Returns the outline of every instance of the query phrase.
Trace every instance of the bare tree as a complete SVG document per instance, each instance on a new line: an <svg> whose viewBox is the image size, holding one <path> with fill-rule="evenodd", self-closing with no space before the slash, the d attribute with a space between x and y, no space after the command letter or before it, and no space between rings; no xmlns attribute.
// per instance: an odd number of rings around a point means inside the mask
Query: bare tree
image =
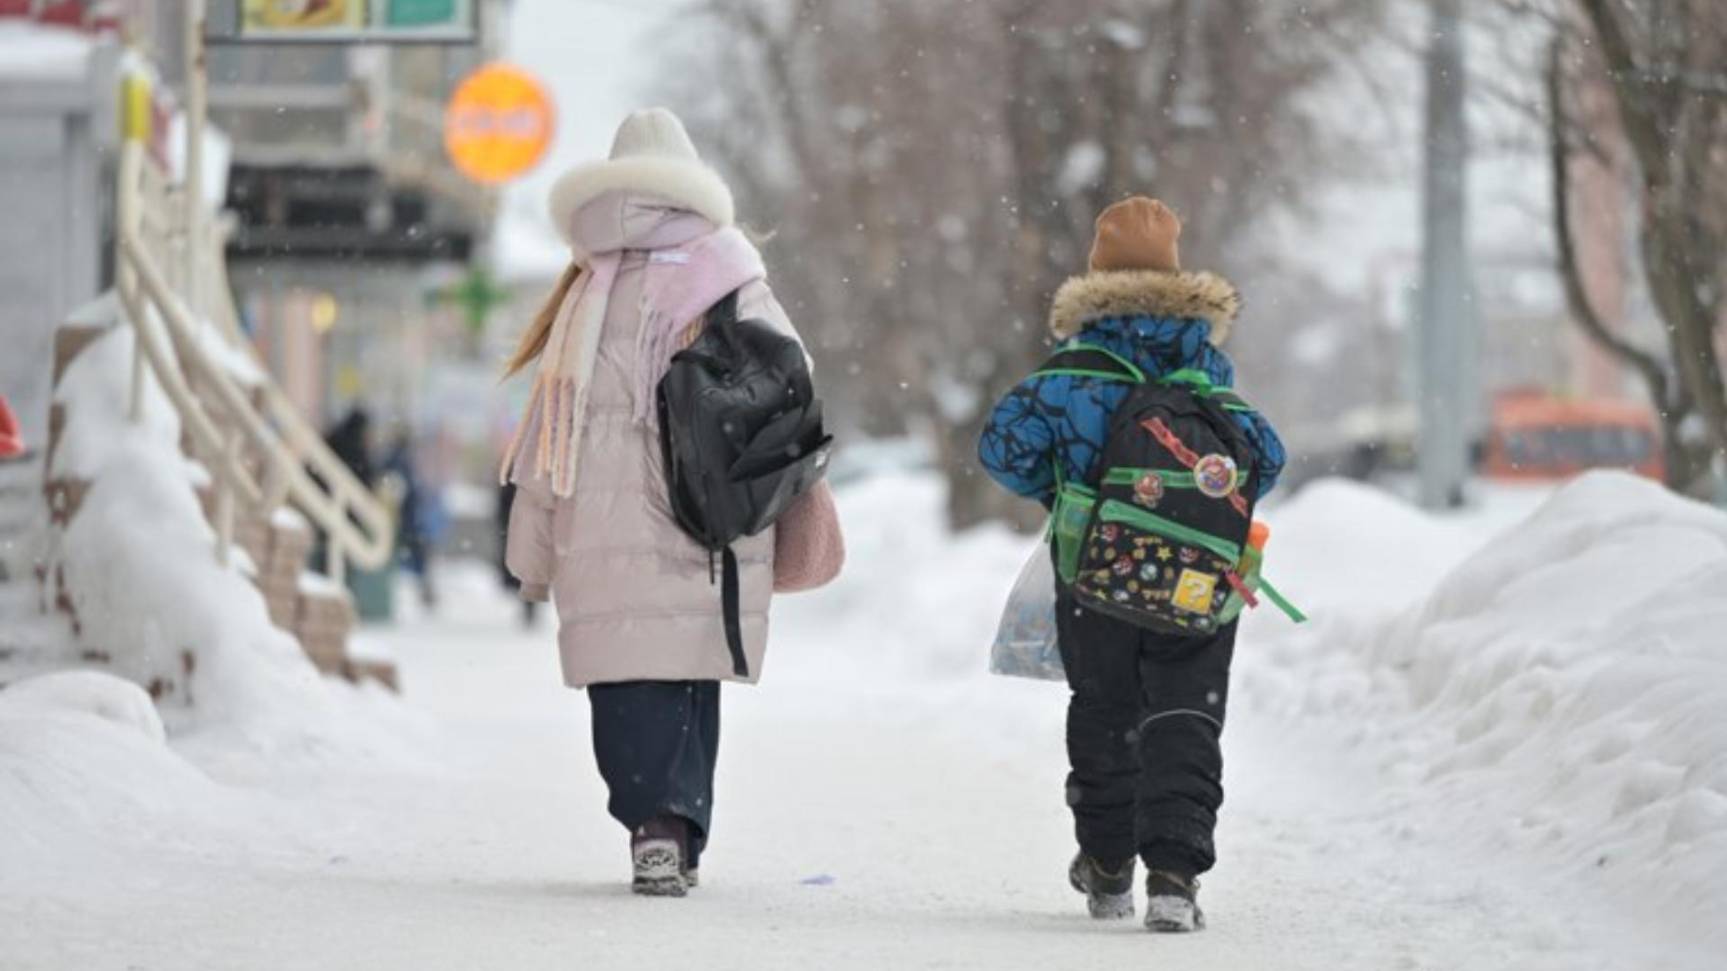
<svg viewBox="0 0 1727 971"><path fill-rule="evenodd" d="M990 518L1025 518L1027 510L988 485L974 461L975 441L993 397L1048 351L1043 322L1048 297L1067 275L1082 270L1093 217L1108 202L1134 192L1154 192L1172 203L1188 223L1183 256L1191 265L1226 269L1247 250L1262 219L1301 205L1304 188L1345 169L1352 145L1323 121L1312 97L1375 27L1382 0L1063 0L983 0L965 4L904 0L699 0L696 7L720 25L683 59L692 66L672 94L735 182L750 212L770 215L777 285L816 349L826 393L859 429L873 434L921 430L934 442L950 483L950 517L959 527Z"/></svg>
<svg viewBox="0 0 1727 971"><path fill-rule="evenodd" d="M1572 17L1561 18L1546 69L1549 154L1560 271L1573 317L1593 342L1640 376L1662 421L1669 484L1679 490L1702 491L1708 486L1712 466L1727 456L1727 388L1723 382L1719 333L1727 299L1727 15L1711 0L1564 0ZM1645 348L1610 328L1593 304L1576 253L1572 211L1576 204L1572 167L1581 164L1612 164L1621 153L1630 157L1640 192L1635 200L1642 273L1666 336L1665 347ZM1609 94L1607 114L1587 112L1581 94L1596 88Z"/></svg>

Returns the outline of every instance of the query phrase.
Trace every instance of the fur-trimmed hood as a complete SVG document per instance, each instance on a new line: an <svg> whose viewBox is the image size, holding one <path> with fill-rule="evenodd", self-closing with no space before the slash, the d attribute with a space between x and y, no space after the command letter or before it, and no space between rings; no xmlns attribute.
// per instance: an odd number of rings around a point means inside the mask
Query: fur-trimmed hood
<svg viewBox="0 0 1727 971"><path fill-rule="evenodd" d="M574 243L572 236L576 214L587 204L613 192L650 197L699 214L720 228L732 225L735 218L733 196L719 175L702 163L677 159L641 157L591 163L574 168L560 178L551 192L550 212L555 226L566 243Z"/></svg>
<svg viewBox="0 0 1727 971"><path fill-rule="evenodd" d="M609 159L577 166L560 177L552 189L548 208L555 227L565 241L574 244L574 218L585 206L612 192L646 197L698 214L721 229L735 222L735 207L732 193L722 178L702 161L680 121L668 109L656 108L632 113L619 128Z"/></svg>
<svg viewBox="0 0 1727 971"><path fill-rule="evenodd" d="M1219 347L1228 340L1240 306L1240 296L1234 285L1221 276L1206 272L1168 272L1134 270L1098 272L1072 277L1056 291L1049 317L1049 330L1060 341L1076 336L1087 324L1104 318L1141 316L1199 319L1209 324L1211 342Z"/></svg>

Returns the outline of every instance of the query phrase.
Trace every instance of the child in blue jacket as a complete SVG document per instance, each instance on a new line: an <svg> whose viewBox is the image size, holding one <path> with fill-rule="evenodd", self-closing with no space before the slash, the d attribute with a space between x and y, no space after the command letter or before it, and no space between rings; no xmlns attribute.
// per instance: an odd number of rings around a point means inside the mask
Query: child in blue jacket
<svg viewBox="0 0 1727 971"><path fill-rule="evenodd" d="M1189 931L1203 927L1195 877L1215 864L1214 829L1222 798L1220 741L1236 627L1233 623L1208 636L1171 637L1079 608L1066 589L1057 589L1058 641L1071 691L1066 731L1070 765L1066 791L1080 849L1068 875L1096 918L1131 916L1135 859L1145 862L1150 930ZM1221 351L1240 305L1236 289L1220 276L1179 270L1180 220L1161 202L1139 196L1111 206L1099 218L1088 273L1066 281L1054 298L1048 326L1058 341L1076 338L1126 357L1152 378L1187 369L1201 370L1219 387L1233 386L1233 365ZM1122 382L1071 374L1027 377L998 403L980 438L980 459L987 472L1005 488L1049 506L1055 497L1057 463L1067 476L1095 483L1111 417L1132 390ZM1233 412L1255 450L1259 496L1274 487L1286 454L1275 430L1257 411Z"/></svg>

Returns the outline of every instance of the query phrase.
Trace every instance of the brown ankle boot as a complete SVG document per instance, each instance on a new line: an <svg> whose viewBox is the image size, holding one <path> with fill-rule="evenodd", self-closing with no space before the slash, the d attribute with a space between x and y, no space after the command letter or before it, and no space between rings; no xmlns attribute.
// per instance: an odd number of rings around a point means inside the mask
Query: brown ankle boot
<svg viewBox="0 0 1727 971"><path fill-rule="evenodd" d="M632 891L638 895L680 897L685 896L690 886L686 871L689 837L687 820L674 816L663 816L650 820L631 834L631 848L633 871Z"/></svg>

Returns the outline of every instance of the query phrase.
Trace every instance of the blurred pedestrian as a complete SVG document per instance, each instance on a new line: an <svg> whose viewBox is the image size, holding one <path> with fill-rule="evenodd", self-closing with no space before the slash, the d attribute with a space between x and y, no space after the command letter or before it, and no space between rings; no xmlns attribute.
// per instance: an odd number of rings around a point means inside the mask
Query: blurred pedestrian
<svg viewBox="0 0 1727 971"><path fill-rule="evenodd" d="M426 489L417 467L411 434L404 430L395 439L384 461L382 474L395 483L394 492L397 503L396 553L398 561L415 579L422 605L429 610L435 610L438 599L432 574L431 554L436 526L435 497Z"/></svg>
<svg viewBox="0 0 1727 971"><path fill-rule="evenodd" d="M375 486L377 479L376 467L373 458L372 424L369 412L363 405L355 404L325 434L326 443L334 453L362 484L369 489Z"/></svg>
<svg viewBox="0 0 1727 971"><path fill-rule="evenodd" d="M356 403L325 431L324 442L334 455L368 491L377 486L377 474L373 456L373 434L370 414L364 405ZM329 573L329 535L321 528L317 528L310 560L314 568L324 573ZM315 468L308 468L309 474L322 485L328 486ZM352 570L346 574L349 587L353 586ZM350 513L350 521L359 524Z"/></svg>

